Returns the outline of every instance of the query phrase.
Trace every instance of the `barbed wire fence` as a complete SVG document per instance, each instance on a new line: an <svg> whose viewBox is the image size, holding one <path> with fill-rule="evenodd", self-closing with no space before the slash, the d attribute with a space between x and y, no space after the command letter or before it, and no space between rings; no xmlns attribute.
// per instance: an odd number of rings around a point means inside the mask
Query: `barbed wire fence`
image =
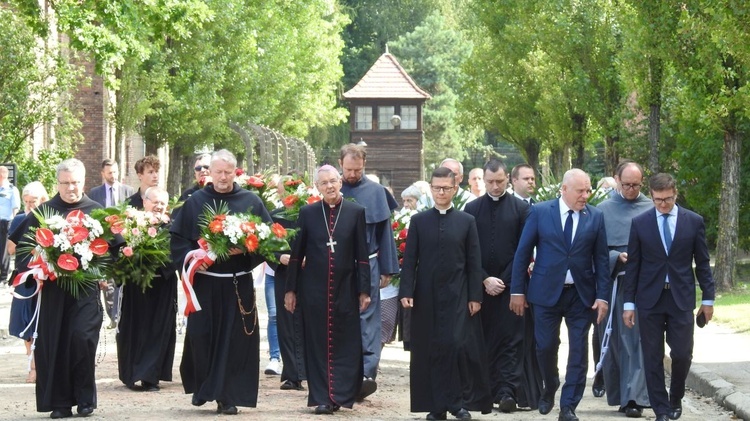
<svg viewBox="0 0 750 421"><path fill-rule="evenodd" d="M306 141L285 135L268 127L247 122L242 124L238 123L230 123L230 127L239 135L245 145L247 171L251 173L274 172L281 174L287 174L291 172L302 174L312 174L316 166L316 155L312 148Z"/></svg>

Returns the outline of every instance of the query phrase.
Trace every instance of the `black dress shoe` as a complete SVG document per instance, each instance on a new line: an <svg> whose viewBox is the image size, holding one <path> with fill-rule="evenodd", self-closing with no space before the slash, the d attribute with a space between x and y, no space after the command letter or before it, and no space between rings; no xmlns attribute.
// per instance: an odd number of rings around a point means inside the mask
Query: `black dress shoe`
<svg viewBox="0 0 750 421"><path fill-rule="evenodd" d="M668 415L658 415L655 420L656 421L669 421L669 419Z"/></svg>
<svg viewBox="0 0 750 421"><path fill-rule="evenodd" d="M446 420L447 418L447 413L445 412L438 413L436 412L429 412L426 418L428 420Z"/></svg>
<svg viewBox="0 0 750 421"><path fill-rule="evenodd" d="M517 404L516 400L512 397L508 396L501 397L499 404L499 410L504 413L509 413L517 409Z"/></svg>
<svg viewBox="0 0 750 421"><path fill-rule="evenodd" d="M593 396L598 398L603 397L606 391L603 376L603 374L600 370L595 376L594 381L592 387L592 392Z"/></svg>
<svg viewBox="0 0 750 421"><path fill-rule="evenodd" d="M629 406L625 408L624 413L625 411L625 416L629 418L640 418L642 415L642 410L641 408Z"/></svg>
<svg viewBox="0 0 750 421"><path fill-rule="evenodd" d="M374 393L377 389L377 384L374 379L366 377L363 380L361 388L359 393L356 398L356 402L362 402L365 398Z"/></svg>
<svg viewBox="0 0 750 421"><path fill-rule="evenodd" d="M538 410L540 414L545 415L551 412L551 411L554 406L554 402L550 400L548 400L544 397L541 397L538 403Z"/></svg>
<svg viewBox="0 0 750 421"><path fill-rule="evenodd" d="M77 412L79 416L84 417L91 415L94 411L94 409L92 405L79 405L77 409Z"/></svg>
<svg viewBox="0 0 750 421"><path fill-rule="evenodd" d="M301 382L288 380L286 380L281 384L280 389L283 390L293 390L302 391L306 389L301 385Z"/></svg>
<svg viewBox="0 0 750 421"><path fill-rule="evenodd" d="M556 392L560 384L559 380L555 380L554 384L550 384L548 388L546 385L538 404L538 409L541 415L546 415L551 411L554 406L554 400Z"/></svg>
<svg viewBox="0 0 750 421"><path fill-rule="evenodd" d="M63 418L72 417L72 412L71 408L65 408L63 409L56 409L51 412L50 417L50 418L55 419L59 419Z"/></svg>
<svg viewBox="0 0 750 421"><path fill-rule="evenodd" d="M462 408L457 411L451 414L457 418L455 419L464 420L470 420L471 418L471 414L466 409Z"/></svg>
<svg viewBox="0 0 750 421"><path fill-rule="evenodd" d="M314 413L319 415L323 414L328 415L333 414L333 407L329 405L320 405L315 408Z"/></svg>
<svg viewBox="0 0 750 421"><path fill-rule="evenodd" d="M192 398L192 405L196 406L200 406L204 405L207 401L199 398L194 394Z"/></svg>
<svg viewBox="0 0 750 421"><path fill-rule="evenodd" d="M152 383L144 381L142 381L142 389L143 391L152 392L159 391L160 389L158 383Z"/></svg>
<svg viewBox="0 0 750 421"><path fill-rule="evenodd" d="M558 418L558 421L579 421L579 419L574 412L572 408L568 407L562 407Z"/></svg>
<svg viewBox="0 0 750 421"><path fill-rule="evenodd" d="M227 415L235 415L239 412L238 411L237 407L233 405L219 401L217 401L217 413Z"/></svg>
<svg viewBox="0 0 750 421"><path fill-rule="evenodd" d="M682 414L682 409L681 404L676 405L678 406L672 406L668 414L669 419L674 420L676 420L680 418Z"/></svg>

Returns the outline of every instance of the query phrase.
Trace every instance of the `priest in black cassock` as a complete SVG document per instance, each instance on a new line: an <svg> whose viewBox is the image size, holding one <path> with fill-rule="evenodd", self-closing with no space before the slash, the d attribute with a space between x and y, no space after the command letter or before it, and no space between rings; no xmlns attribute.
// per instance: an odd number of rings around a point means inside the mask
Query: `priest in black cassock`
<svg viewBox="0 0 750 421"><path fill-rule="evenodd" d="M482 260L482 275L484 291L481 315L484 337L489 365L488 369L493 400L502 412L510 412L520 407L529 407L535 410L542 390L542 380L535 353L535 344L533 338L533 322L529 313L519 317L509 309L512 266L515 253L530 206L525 201L506 191L509 179L508 169L502 161L494 159L486 163L483 169L486 194L467 204L464 211L475 217L478 231Z"/></svg>
<svg viewBox="0 0 750 421"><path fill-rule="evenodd" d="M143 291L140 285L126 282L121 291L121 306L116 338L119 378L130 390L159 391L159 380L172 381L172 372L176 341L176 322L177 278L174 265L170 263L158 270L152 281L151 287ZM166 191L158 187L150 187L144 193L143 210L156 214L163 214L167 208L169 197ZM138 381L142 382L139 388L135 385ZM167 225L159 229L168 229Z"/></svg>
<svg viewBox="0 0 750 421"><path fill-rule="evenodd" d="M372 301L369 307L360 314L364 365L364 379L358 400L362 400L377 389L376 379L382 346L381 341L381 332L382 328L379 291L390 283L392 275L399 273L398 255L391 226L391 214L399 205L384 186L374 182L365 176L366 152L365 147L350 143L342 147L339 161L343 174L343 184L340 190L344 198L351 199L365 207L367 243L371 274L370 296Z"/></svg>
<svg viewBox="0 0 750 421"><path fill-rule="evenodd" d="M316 186L323 196L323 201L302 207L298 219L299 231L293 245L286 282L285 309L292 313L300 305L304 321L305 362L309 392L307 406L316 406L315 414L331 414L341 407L352 408L363 381L362 349L359 314L370 305L370 271L365 224L365 208L344 198L340 195L341 181L337 169L325 164L316 172Z"/></svg>
<svg viewBox="0 0 750 421"><path fill-rule="evenodd" d="M57 282L45 282L40 301L38 333L34 355L37 370L36 389L37 412L50 412L53 419L72 417L72 406L77 405L77 413L83 417L93 413L97 405L95 378L95 357L103 315L98 292L94 286L83 290L77 299L59 287ZM66 159L57 166L58 194L36 209L43 214L50 211L65 216L76 209L86 214L102 206L84 195L85 165L77 159ZM11 233L10 240L20 247L29 240L24 237L31 227L39 227L39 221L35 216L29 216ZM123 238L118 236L115 246L119 246Z"/></svg>
<svg viewBox="0 0 750 421"><path fill-rule="evenodd" d="M435 207L414 215L411 219L403 262L399 297L404 308L412 308L410 380L411 412L428 412L427 420L445 420L449 411L458 419L471 419L470 410L491 412L493 399L490 394L486 354L483 341L481 321L478 315L482 305L482 262L476 223L473 216L453 208L452 198L456 188L455 174L449 168L439 167L432 173L431 186Z"/></svg>
<svg viewBox="0 0 750 421"><path fill-rule="evenodd" d="M643 408L650 406L643 363L643 353L641 345L639 325L628 328L620 316L623 312L624 297L622 277L627 259L627 252L632 218L654 208L653 202L640 192L643 182L643 168L633 161L625 161L617 167L615 177L617 184L617 191L597 206L603 212L609 250L610 273L615 281L614 300L610 307L608 323L603 323L598 326L600 337L603 337L606 329L611 328L607 350L602 362L608 405L616 406L629 417L641 417Z"/></svg>
<svg viewBox="0 0 750 421"><path fill-rule="evenodd" d="M217 401L217 413L229 415L238 414L237 406L255 407L257 403L259 372L259 334L257 322L257 310L251 270L262 262L262 258L254 254L244 255L238 250L232 250L228 259L209 266L202 264L195 276L193 287L202 310L189 314L180 371L185 392L192 393L192 404L199 407L209 401ZM251 212L267 223L272 223L271 217L259 197L253 193L241 188L234 181L237 162L233 154L225 150L219 150L212 155L209 169L212 179L212 184L192 194L175 217L171 229L171 248L173 261L183 263L186 253L199 247L197 242L200 237L199 218L203 213L206 205L216 208L223 202L227 204L231 213Z"/></svg>

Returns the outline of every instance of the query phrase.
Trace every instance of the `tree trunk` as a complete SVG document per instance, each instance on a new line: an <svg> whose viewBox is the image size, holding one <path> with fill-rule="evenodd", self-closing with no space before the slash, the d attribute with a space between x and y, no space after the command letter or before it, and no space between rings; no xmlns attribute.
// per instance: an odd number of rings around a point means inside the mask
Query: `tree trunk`
<svg viewBox="0 0 750 421"><path fill-rule="evenodd" d="M575 168L583 169L584 164L585 142L585 128L586 120L585 115L578 113L572 113L571 118L573 126L572 153L571 165Z"/></svg>
<svg viewBox="0 0 750 421"><path fill-rule="evenodd" d="M658 173L660 169L659 162L660 123L660 115L663 80L663 60L651 57L649 60L649 106L650 110L649 117L649 168L653 174Z"/></svg>
<svg viewBox="0 0 750 421"><path fill-rule="evenodd" d="M176 143L169 148L169 167L167 183L167 189L171 197L178 197L181 193L185 184L182 183L183 173L182 168L189 168L184 166L183 159L182 148L180 144Z"/></svg>
<svg viewBox="0 0 750 421"><path fill-rule="evenodd" d="M619 155L615 147L616 144L619 140L619 136L615 136L607 135L605 138L605 174L610 176L614 175L614 172L619 162Z"/></svg>
<svg viewBox="0 0 750 421"><path fill-rule="evenodd" d="M742 140L740 134L735 131L726 131L724 137L722 164L722 179L718 225L719 229L717 243L715 265L713 272L717 288L723 291L730 290L734 285L735 266L738 246L738 229L740 186L741 148Z"/></svg>

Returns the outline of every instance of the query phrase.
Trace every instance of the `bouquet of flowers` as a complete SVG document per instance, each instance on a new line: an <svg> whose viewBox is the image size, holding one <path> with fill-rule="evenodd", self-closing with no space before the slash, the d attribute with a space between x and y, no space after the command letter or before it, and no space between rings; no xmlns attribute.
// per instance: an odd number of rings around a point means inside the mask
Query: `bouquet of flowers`
<svg viewBox="0 0 750 421"><path fill-rule="evenodd" d="M393 214L392 221L392 226L394 238L397 248L399 262L399 266L402 266L404 254L405 251L409 225L411 217L417 213L417 210L404 209ZM391 285L398 286L400 282L400 275L394 275L391 281Z"/></svg>
<svg viewBox="0 0 750 421"><path fill-rule="evenodd" d="M235 180L240 187L250 191L259 196L268 210L274 209L277 207L278 195L276 191L276 185L270 173L260 173L253 175L248 175L242 168L238 168L235 170L236 178Z"/></svg>
<svg viewBox="0 0 750 421"><path fill-rule="evenodd" d="M170 262L170 239L167 225L170 221L169 215L143 211L129 206L124 209L115 207L95 211L95 215L104 214L104 224L112 235L121 234L127 244L120 251L108 274L119 283L133 283L137 285L144 291L151 286L152 281L158 270Z"/></svg>
<svg viewBox="0 0 750 421"><path fill-rule="evenodd" d="M294 178L284 182L284 187L286 195L281 201L285 209L279 216L291 221L297 221L301 207L305 205L315 203L321 200L321 196L313 189L308 186L303 178Z"/></svg>
<svg viewBox="0 0 750 421"><path fill-rule="evenodd" d="M41 225L25 235L34 246L19 246L19 253L29 253L33 255L28 271L18 274L14 280L14 287L30 276L37 280L37 292L44 281L55 282L65 291L78 298L83 290L96 285L105 278L112 261L108 253L109 245L103 236L104 230L99 220L76 209L63 217L50 208L32 211Z"/></svg>

